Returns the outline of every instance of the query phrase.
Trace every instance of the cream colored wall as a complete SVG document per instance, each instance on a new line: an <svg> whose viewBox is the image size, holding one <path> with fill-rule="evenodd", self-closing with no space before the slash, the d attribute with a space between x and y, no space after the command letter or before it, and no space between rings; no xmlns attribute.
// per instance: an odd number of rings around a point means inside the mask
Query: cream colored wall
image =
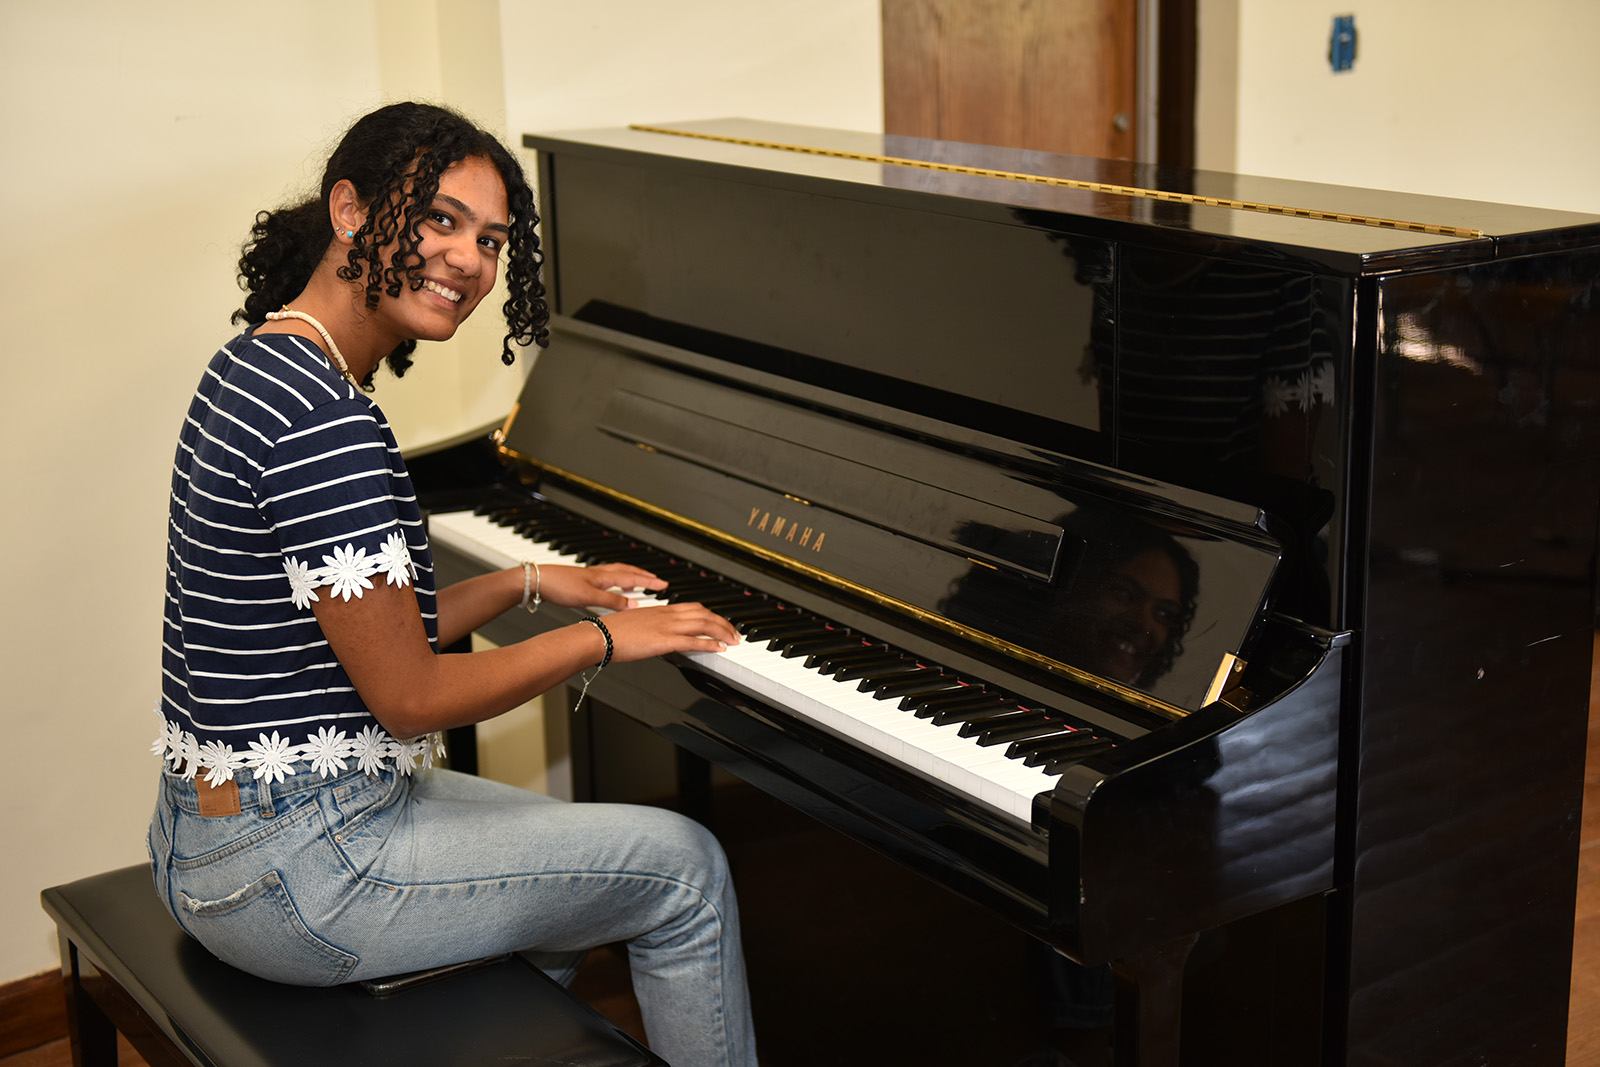
<svg viewBox="0 0 1600 1067"><path fill-rule="evenodd" d="M501 4L508 125L516 141L523 132L731 116L875 131L882 130L881 39L878 0L816 0L806 3L754 3L749 0L696 0L665 5L656 0L608 0L604 3L576 3L571 0L507 0Z"/></svg>
<svg viewBox="0 0 1600 1067"><path fill-rule="evenodd" d="M10 761L0 780L4 862L0 882L0 983L55 966L56 942L37 900L42 887L140 859L156 764L147 750L154 733L167 484L175 431L205 360L230 333L235 258L254 212L314 187L322 159L350 120L384 100L418 96L452 103L517 141L523 129L735 113L805 122L879 128L876 0L819 0L801 14L723 0L684 4L466 0L280 0L257 6L198 0L57 0L54 4L0 3L0 85L9 104L0 120L8 160L0 185L8 211L0 293L8 343L0 410L0 489L7 511L0 535L13 566L0 642L11 687L5 709ZM427 444L501 419L529 361L502 370L494 325L482 314L450 345L423 352L405 383L381 382L378 397L406 445ZM540 769L512 762L504 773L536 780Z"/></svg>
<svg viewBox="0 0 1600 1067"><path fill-rule="evenodd" d="M256 7L195 0L65 0L0 6L0 74L9 104L0 120L9 162L0 178L9 215L0 282L7 336L0 444L6 558L13 561L0 646L5 648L9 766L0 779L5 861L0 879L0 982L45 969L56 959L54 937L36 899L44 886L140 859L156 764L146 753L154 733L167 483L176 429L204 362L231 331L227 316L240 302L232 270L254 211L314 187L324 154L351 118L392 96L451 98L490 121L503 121L497 10L492 0L450 0L447 20L429 3L407 3L406 32L379 32L381 9L399 8L388 0L276 0L268 19ZM416 386L381 385L379 396L406 442L425 441L503 412L521 380L491 355L466 362L442 351L418 359ZM483 40L454 41L445 27L475 26Z"/></svg>
<svg viewBox="0 0 1600 1067"><path fill-rule="evenodd" d="M1600 213L1600 66L1593 59L1593 42L1600 38L1600 5L1590 0L1528 0L1511 6L1497 0L1387 0L1383 4L1331 6L1311 0L1200 0L1199 156L1203 167ZM1326 59L1333 17L1354 11L1359 45L1353 70L1335 75ZM1229 129L1229 95L1235 108Z"/></svg>

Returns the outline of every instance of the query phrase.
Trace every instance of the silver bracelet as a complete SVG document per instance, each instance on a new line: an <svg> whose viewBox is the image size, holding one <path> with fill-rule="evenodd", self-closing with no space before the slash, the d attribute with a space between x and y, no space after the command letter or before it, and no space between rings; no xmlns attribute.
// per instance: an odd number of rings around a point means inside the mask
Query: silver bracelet
<svg viewBox="0 0 1600 1067"><path fill-rule="evenodd" d="M524 587L522 599L519 605L531 614L536 613L541 603L540 590L542 586L542 575L536 562L526 560L522 562Z"/></svg>

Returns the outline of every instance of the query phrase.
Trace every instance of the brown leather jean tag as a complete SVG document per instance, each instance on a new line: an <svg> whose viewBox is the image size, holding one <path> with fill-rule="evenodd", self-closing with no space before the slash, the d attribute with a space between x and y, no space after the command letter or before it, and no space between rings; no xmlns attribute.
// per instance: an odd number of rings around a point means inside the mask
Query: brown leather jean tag
<svg viewBox="0 0 1600 1067"><path fill-rule="evenodd" d="M231 779L214 788L204 778L205 768L201 768L195 780L200 815L207 817L217 817L241 814L241 806L237 780Z"/></svg>

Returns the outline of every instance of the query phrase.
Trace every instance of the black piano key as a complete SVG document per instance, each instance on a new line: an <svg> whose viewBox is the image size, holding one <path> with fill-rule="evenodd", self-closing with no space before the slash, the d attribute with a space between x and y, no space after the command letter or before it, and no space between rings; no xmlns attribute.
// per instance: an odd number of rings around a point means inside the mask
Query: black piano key
<svg viewBox="0 0 1600 1067"><path fill-rule="evenodd" d="M774 612L766 615L759 614L741 618L737 620L731 620L736 630L740 633L743 640L747 641L758 640L750 635L762 623L771 623L782 620L789 613Z"/></svg>
<svg viewBox="0 0 1600 1067"><path fill-rule="evenodd" d="M831 674L833 670L841 666L865 660L877 658L884 654L886 646L879 644L866 644L857 639L857 644L850 648L825 652L819 650L806 657L804 661L804 667L826 674Z"/></svg>
<svg viewBox="0 0 1600 1067"><path fill-rule="evenodd" d="M508 517L502 524L508 526L524 536L541 541L554 537L569 536L597 529L590 523L579 520L545 517L525 518Z"/></svg>
<svg viewBox="0 0 1600 1067"><path fill-rule="evenodd" d="M1109 741L1103 741L1099 744L1087 746L1057 758L1038 764L1047 774L1056 775L1062 774L1075 764L1089 757L1114 747L1113 743Z"/></svg>
<svg viewBox="0 0 1600 1067"><path fill-rule="evenodd" d="M753 625L759 622L774 624L796 620L796 613L780 604L760 597L748 610L741 612L738 621L743 625Z"/></svg>
<svg viewBox="0 0 1600 1067"><path fill-rule="evenodd" d="M927 669L915 660L907 656L901 656L897 661L875 671L854 673L851 678L859 678L858 691L870 692L876 687L910 674L920 674Z"/></svg>
<svg viewBox="0 0 1600 1067"><path fill-rule="evenodd" d="M1107 739L1103 738L1088 730L1078 730L1064 736L1017 741L1008 748L1006 755L1012 758L1021 758L1027 766L1038 766L1053 759L1060 758L1082 749L1112 743Z"/></svg>
<svg viewBox="0 0 1600 1067"><path fill-rule="evenodd" d="M538 514L539 512L525 508L490 508L488 509L479 509L476 513L500 525L513 525L518 522Z"/></svg>
<svg viewBox="0 0 1600 1067"><path fill-rule="evenodd" d="M718 577L708 574L702 574L688 577L674 584L671 591L686 595L692 593L718 593L730 591L737 588L730 583Z"/></svg>
<svg viewBox="0 0 1600 1067"><path fill-rule="evenodd" d="M797 658L811 655L824 650L833 651L844 651L864 645L861 638L853 634L830 629L825 635L809 638L777 639L772 642L769 647L780 652L783 658Z"/></svg>
<svg viewBox="0 0 1600 1067"><path fill-rule="evenodd" d="M908 663L901 654L890 652L876 659L853 662L834 670L823 672L830 674L836 681L841 683L853 681L874 674L879 674L892 669L897 665L904 665Z"/></svg>
<svg viewBox="0 0 1600 1067"><path fill-rule="evenodd" d="M964 685L923 696L906 696L899 705L902 710L931 714L947 707L953 707L979 703L997 696L979 685Z"/></svg>
<svg viewBox="0 0 1600 1067"><path fill-rule="evenodd" d="M752 623L746 633L747 640L756 641L767 641L781 637L816 636L826 632L824 625L814 618L794 617L792 613L785 613L786 617L769 623Z"/></svg>
<svg viewBox="0 0 1600 1067"><path fill-rule="evenodd" d="M882 678L866 678L858 686L859 691L870 692L878 699L888 699L903 696L913 692L925 690L930 693L959 684L957 679L938 668L916 665L911 670Z"/></svg>
<svg viewBox="0 0 1600 1067"><path fill-rule="evenodd" d="M998 721L974 732L979 747L990 747L1026 740L1060 736L1070 731L1064 724L1039 715L1038 721L1024 722Z"/></svg>
<svg viewBox="0 0 1600 1067"><path fill-rule="evenodd" d="M695 571L682 571L675 568L655 571L656 575L667 582L667 588L656 594L664 599L675 602L682 598L690 597L693 592L698 591L695 587L710 580L705 574ZM727 588L723 583L720 588Z"/></svg>
<svg viewBox="0 0 1600 1067"><path fill-rule="evenodd" d="M597 550L591 553L583 553L586 559L596 564L610 563L629 564L654 572L653 564L659 564L662 560L658 553L629 541L622 541L614 547L603 551Z"/></svg>
<svg viewBox="0 0 1600 1067"><path fill-rule="evenodd" d="M576 556L584 556L605 551L610 548L620 548L623 544L612 535L595 534L575 535L550 538L544 542L561 553Z"/></svg>
<svg viewBox="0 0 1600 1067"><path fill-rule="evenodd" d="M985 725L1019 714L1019 707L1014 700L997 697L993 701L974 705L965 705L939 710L926 714L918 713L918 717L928 718L936 726L960 725L959 733L963 736L972 736Z"/></svg>
<svg viewBox="0 0 1600 1067"><path fill-rule="evenodd" d="M534 543L556 551L566 552L555 543L557 538L564 535L551 535L538 529L530 529L524 524L519 524L512 530Z"/></svg>
<svg viewBox="0 0 1600 1067"><path fill-rule="evenodd" d="M602 547L574 553L577 563L584 566L591 566L619 562L617 558L617 552L610 548Z"/></svg>
<svg viewBox="0 0 1600 1067"><path fill-rule="evenodd" d="M704 595L691 598L691 600L713 611L738 610L753 604L770 606L760 599L739 591L708 595Z"/></svg>
<svg viewBox="0 0 1600 1067"><path fill-rule="evenodd" d="M731 603L712 608L731 622L758 617L772 617L777 610L774 604L769 601L752 596L746 597L747 603Z"/></svg>

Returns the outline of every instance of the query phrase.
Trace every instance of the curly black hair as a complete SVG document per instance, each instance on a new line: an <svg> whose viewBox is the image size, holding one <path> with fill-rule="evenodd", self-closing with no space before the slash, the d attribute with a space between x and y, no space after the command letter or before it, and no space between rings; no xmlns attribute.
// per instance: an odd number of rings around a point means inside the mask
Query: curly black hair
<svg viewBox="0 0 1600 1067"><path fill-rule="evenodd" d="M501 361L512 365L515 345L547 344L549 314L540 275L543 258L535 228L538 222L533 193L517 160L496 138L456 112L437 105L409 102L383 106L356 121L327 160L319 196L296 205L258 213L239 261L239 285L249 295L231 318L234 323L262 322L268 312L277 310L304 290L333 237L327 201L335 184L347 178L370 209L337 276L347 281L365 280L365 305L376 309L382 295L399 296L404 284L415 290L423 285L417 232L435 195L444 170L465 158L485 158L496 168L506 188L510 213L505 274L507 295L503 310L507 326ZM384 359L397 378L409 368L416 341L407 340ZM394 250L385 264L381 250L392 246Z"/></svg>

